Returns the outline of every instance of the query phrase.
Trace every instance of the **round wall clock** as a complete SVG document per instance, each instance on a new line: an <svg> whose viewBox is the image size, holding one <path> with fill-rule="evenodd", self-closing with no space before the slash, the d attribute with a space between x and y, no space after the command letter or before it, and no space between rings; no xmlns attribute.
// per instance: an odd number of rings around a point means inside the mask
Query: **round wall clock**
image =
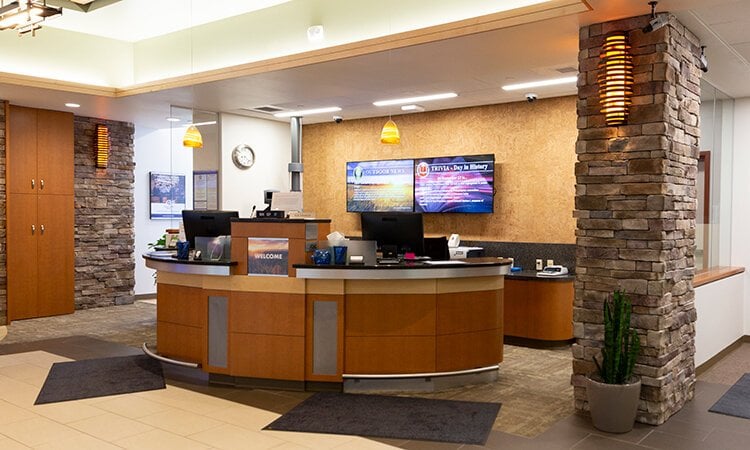
<svg viewBox="0 0 750 450"><path fill-rule="evenodd" d="M232 160L235 165L240 169L248 169L254 165L255 161L255 155L253 149L248 145L244 144L240 144L235 147L232 152Z"/></svg>

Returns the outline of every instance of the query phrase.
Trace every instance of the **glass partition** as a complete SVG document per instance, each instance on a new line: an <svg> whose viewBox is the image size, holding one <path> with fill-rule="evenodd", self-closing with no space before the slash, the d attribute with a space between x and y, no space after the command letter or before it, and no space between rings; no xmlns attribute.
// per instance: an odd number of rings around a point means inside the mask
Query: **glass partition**
<svg viewBox="0 0 750 450"><path fill-rule="evenodd" d="M731 197L732 175L732 137L734 100L705 81L701 81L700 140L700 155L696 180L697 199L698 203L696 213L696 236L695 269L699 271L718 266L729 265L731 244L730 239L731 214L732 206Z"/></svg>

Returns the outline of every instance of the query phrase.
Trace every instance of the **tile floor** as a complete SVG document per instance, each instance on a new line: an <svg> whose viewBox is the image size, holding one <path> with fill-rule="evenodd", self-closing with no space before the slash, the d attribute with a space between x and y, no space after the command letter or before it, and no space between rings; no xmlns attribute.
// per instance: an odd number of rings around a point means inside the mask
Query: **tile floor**
<svg viewBox="0 0 750 450"><path fill-rule="evenodd" d="M107 449L111 448L158 449L216 448L221 449L365 449L390 448L417 449L642 449L649 448L672 449L747 449L750 441L750 420L709 413L708 409L750 365L750 344L744 344L699 378L694 400L659 428L637 424L632 432L620 435L601 433L592 428L587 417L560 411L562 417L530 434L528 426L521 426L517 432L506 432L503 416L525 411L523 402L508 401L503 392L511 392L505 387L488 391L486 386L446 393L447 397L490 396L504 403L498 421L485 446L476 446L387 439L368 439L352 436L262 431L265 425L307 397L306 393L263 390L246 390L209 386L201 371L165 366L168 388L161 390L35 406L34 401L52 363L66 360L137 354L138 348L102 339L104 333L92 332L92 336L57 336L60 331L20 320L8 327L8 336L0 344L0 449ZM108 326L117 326L118 306L95 313L109 316ZM516 369L510 361L506 370L526 377L521 363ZM538 360L563 358L563 352L552 351ZM19 339L15 331L22 328L26 338L49 336L35 341ZM122 329L137 328L125 320L126 314L119 320ZM128 332L114 330L109 334L121 340ZM569 372L553 375L562 380L569 377ZM77 327L75 332L86 333L85 327ZM142 330L134 330L134 335L141 336ZM505 352L511 357L514 349Z"/></svg>

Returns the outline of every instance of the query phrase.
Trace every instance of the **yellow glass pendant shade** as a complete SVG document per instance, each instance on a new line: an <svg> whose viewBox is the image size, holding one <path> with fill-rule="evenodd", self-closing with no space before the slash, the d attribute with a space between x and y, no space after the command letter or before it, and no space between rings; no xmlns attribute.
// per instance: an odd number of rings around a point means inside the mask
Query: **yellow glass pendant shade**
<svg viewBox="0 0 750 450"><path fill-rule="evenodd" d="M397 125L393 121L389 119L383 127L381 134L381 143L386 144L400 144L400 134Z"/></svg>
<svg viewBox="0 0 750 450"><path fill-rule="evenodd" d="M202 136L199 131L195 125L190 125L187 129L183 139L183 144L185 147L196 148L203 148L203 143Z"/></svg>

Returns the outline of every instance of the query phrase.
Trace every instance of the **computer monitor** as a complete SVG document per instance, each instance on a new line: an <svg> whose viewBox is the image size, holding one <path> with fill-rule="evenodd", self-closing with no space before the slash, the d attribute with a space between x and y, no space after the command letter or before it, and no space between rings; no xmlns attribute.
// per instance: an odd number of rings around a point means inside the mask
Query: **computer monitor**
<svg viewBox="0 0 750 450"><path fill-rule="evenodd" d="M362 240L376 240L379 248L382 252L385 247L396 246L398 255L402 255L407 252L412 252L419 256L424 256L424 243L422 215L418 213L363 212L361 216Z"/></svg>
<svg viewBox="0 0 750 450"><path fill-rule="evenodd" d="M238 211L202 210L182 210L183 222L186 238L190 244L190 248L195 248L195 236L212 237L231 234L231 218L239 218Z"/></svg>

